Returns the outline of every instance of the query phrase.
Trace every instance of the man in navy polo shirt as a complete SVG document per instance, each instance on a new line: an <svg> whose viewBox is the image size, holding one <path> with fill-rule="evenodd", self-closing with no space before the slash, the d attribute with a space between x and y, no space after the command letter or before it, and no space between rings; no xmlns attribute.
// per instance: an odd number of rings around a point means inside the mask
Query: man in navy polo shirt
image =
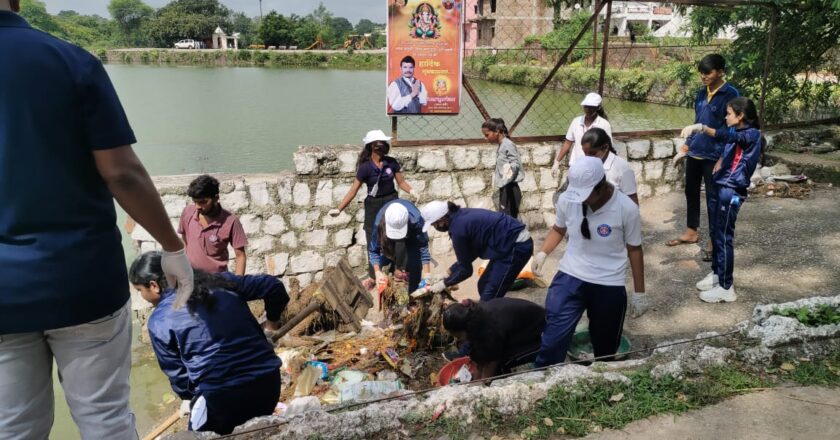
<svg viewBox="0 0 840 440"><path fill-rule="evenodd" d="M70 409L84 439L137 439L133 416L129 408L129 387L131 327L127 271L113 204L114 197L128 213L160 242L166 254L163 267L169 281L177 283L180 303L184 303L192 290L192 272L181 242L170 223L153 183L130 146L136 141L120 103L101 63L86 51L31 28L26 21L13 12L20 9L19 0L0 0L0 199L4 205L0 214L0 439L47 439L53 422L52 364L55 360Z"/></svg>

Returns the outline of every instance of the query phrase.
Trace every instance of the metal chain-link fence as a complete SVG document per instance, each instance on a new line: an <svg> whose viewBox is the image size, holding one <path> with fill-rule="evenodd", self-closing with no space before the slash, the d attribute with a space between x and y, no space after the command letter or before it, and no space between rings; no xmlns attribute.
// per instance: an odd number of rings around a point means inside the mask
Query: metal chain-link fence
<svg viewBox="0 0 840 440"><path fill-rule="evenodd" d="M607 21L608 4L601 9L596 30L592 16L598 5L585 1L582 10L566 9L555 18L555 9L542 0L465 0L465 39L464 62L465 89L461 101L461 114L452 116L401 116L394 119L399 144L451 141L455 143L481 140L481 123L488 117L503 117L514 138L561 140L573 119L582 114L580 103L585 93L602 91L603 105L615 133L629 134L681 128L694 120L692 104L700 84L696 64L705 54L726 52L728 43L699 46L691 44L688 38L658 37L653 34L671 23L676 11L658 2L614 2ZM823 71L803 74L802 87L811 87L821 98L788 112L778 123L839 117L840 87L836 75ZM545 81L565 54L566 58L550 81ZM604 38L609 40L606 57L603 52ZM581 29L587 29L578 42L574 44ZM649 17L648 21L633 21L634 17ZM773 91L768 91L768 103L773 102ZM474 101L471 88L484 111Z"/></svg>

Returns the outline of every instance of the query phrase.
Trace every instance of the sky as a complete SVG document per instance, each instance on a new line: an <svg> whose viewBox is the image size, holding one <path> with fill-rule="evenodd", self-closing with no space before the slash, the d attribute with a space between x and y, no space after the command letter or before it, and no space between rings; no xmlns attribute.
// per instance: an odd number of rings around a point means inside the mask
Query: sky
<svg viewBox="0 0 840 440"><path fill-rule="evenodd" d="M263 0L262 5L264 14L274 10L284 15L296 14L305 15L311 12L322 2L337 17L345 17L355 25L361 18L366 18L378 23L384 23L386 19L386 0ZM49 12L55 14L63 10L74 10L82 14L97 14L105 17L109 16L107 6L110 0L44 0ZM223 4L235 11L241 11L250 16L259 16L259 0L220 0ZM145 3L153 7L158 8L168 3L171 0L144 0Z"/></svg>

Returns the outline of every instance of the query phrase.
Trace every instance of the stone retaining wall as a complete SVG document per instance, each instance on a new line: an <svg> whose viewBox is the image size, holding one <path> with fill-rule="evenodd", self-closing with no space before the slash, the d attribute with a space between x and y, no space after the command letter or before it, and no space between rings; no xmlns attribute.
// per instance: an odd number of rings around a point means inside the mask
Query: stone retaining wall
<svg viewBox="0 0 840 440"><path fill-rule="evenodd" d="M333 218L326 213L338 205L347 192L354 178L359 146L302 147L294 155L295 171L267 174L232 175L216 174L222 184L220 200L225 208L239 215L249 240L247 269L249 273L262 272L284 277L285 282L295 277L301 286L320 280L323 270L347 255L352 266L361 270L366 265L365 236L362 228L364 188L340 216ZM495 162L495 147L487 145L393 148L391 152L400 162L407 180L420 194L420 204L436 199L451 200L463 206L493 209L491 179ZM554 209L552 200L561 180L551 176L551 166L555 149L555 144L524 144L519 147L525 169L525 179L520 185L522 192L521 217L531 229L539 229L553 223ZM629 160L636 174L641 198L672 191L681 180L681 171L670 164L677 140L635 139L615 142L618 153ZM168 213L176 227L182 210L190 201L186 194L186 188L195 175L154 178ZM142 227L129 225L131 238L140 251L156 249L157 245ZM449 236L432 231L431 252L436 256L450 251Z"/></svg>

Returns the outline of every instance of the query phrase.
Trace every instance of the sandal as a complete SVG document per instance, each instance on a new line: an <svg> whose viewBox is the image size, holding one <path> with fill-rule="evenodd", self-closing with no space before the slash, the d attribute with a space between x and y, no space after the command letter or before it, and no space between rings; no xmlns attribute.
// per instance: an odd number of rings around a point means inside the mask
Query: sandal
<svg viewBox="0 0 840 440"><path fill-rule="evenodd" d="M666 244L667 246L672 247L680 245L691 244L696 244L699 242L699 238L692 241L690 240L685 240L681 238L677 238L669 241Z"/></svg>

